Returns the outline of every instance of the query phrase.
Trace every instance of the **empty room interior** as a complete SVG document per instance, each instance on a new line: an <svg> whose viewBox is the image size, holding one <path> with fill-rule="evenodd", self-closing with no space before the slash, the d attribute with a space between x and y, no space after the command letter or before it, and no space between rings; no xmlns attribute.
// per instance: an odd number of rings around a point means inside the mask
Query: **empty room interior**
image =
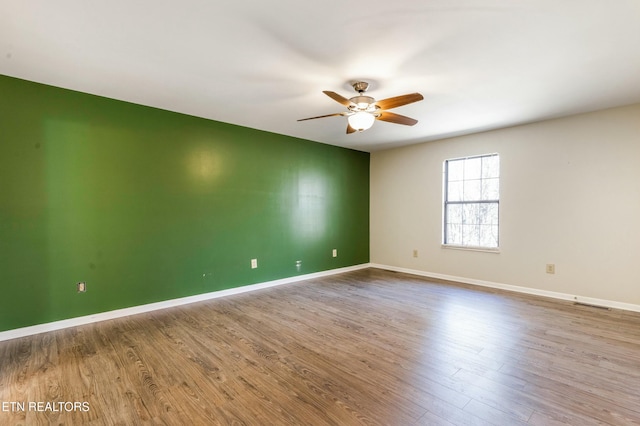
<svg viewBox="0 0 640 426"><path fill-rule="evenodd" d="M640 5L639 1L448 1L440 0L248 3L225 1L62 2L1 0L0 9L0 425L517 425L640 425Z"/></svg>

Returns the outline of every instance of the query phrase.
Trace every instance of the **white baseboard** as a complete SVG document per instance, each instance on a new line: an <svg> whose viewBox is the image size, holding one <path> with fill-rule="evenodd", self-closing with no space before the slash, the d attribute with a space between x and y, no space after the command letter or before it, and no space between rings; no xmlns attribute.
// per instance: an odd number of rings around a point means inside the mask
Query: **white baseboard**
<svg viewBox="0 0 640 426"><path fill-rule="evenodd" d="M640 305L602 299L581 296L532 288L512 285L461 277L429 272L386 265L371 263L370 267L406 273L426 277L475 285L540 296L598 306L636 312L640 312Z"/></svg>
<svg viewBox="0 0 640 426"><path fill-rule="evenodd" d="M303 275L228 289L197 295L142 305L37 325L0 332L0 342L13 339L41 333L118 318L217 298L229 296L306 280L323 277L369 268L383 269L431 278L457 282L552 298L611 308L636 312L640 312L640 305L587 297L506 284L448 275L387 265L372 263L363 264Z"/></svg>
<svg viewBox="0 0 640 426"><path fill-rule="evenodd" d="M8 340L51 331L132 315L149 312L227 296L244 293L291 283L353 271L368 268L370 264L363 264L302 275L228 289L170 300L126 308L47 323L0 332L0 341Z"/></svg>

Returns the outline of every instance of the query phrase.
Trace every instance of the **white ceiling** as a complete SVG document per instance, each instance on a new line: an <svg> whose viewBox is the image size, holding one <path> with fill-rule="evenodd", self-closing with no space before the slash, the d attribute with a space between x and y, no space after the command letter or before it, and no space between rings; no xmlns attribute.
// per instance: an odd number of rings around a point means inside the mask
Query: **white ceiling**
<svg viewBox="0 0 640 426"><path fill-rule="evenodd" d="M371 151L627 104L640 102L640 0L622 0L333 0L316 1L278 0L270 2L230 0L0 0L0 74L316 141L366 151ZM299 118L344 111L344 107L321 93L329 89L350 98L354 93L348 82L359 78L372 82L368 94L378 99L414 92L421 92L426 100L393 110L397 113L420 120L413 128L379 121L367 132L346 135L346 118L335 117L299 122Z"/></svg>

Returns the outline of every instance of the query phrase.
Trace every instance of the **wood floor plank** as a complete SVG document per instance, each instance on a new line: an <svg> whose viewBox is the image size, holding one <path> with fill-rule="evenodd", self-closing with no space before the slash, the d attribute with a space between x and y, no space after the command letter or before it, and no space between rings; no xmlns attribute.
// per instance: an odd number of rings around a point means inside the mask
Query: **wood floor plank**
<svg viewBox="0 0 640 426"><path fill-rule="evenodd" d="M640 313L590 308L556 300L436 280L376 269L367 269L209 301L7 341L0 343L0 403L46 403L85 402L90 410L34 410L6 409L0 411L0 425L80 424L95 425L253 425L258 424L281 425L631 425L640 423Z"/></svg>

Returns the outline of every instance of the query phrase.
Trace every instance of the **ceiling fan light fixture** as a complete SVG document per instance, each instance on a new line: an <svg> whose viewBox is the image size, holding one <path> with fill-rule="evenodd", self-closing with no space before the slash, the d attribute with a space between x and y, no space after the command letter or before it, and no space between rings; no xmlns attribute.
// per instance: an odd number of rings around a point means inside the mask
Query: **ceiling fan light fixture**
<svg viewBox="0 0 640 426"><path fill-rule="evenodd" d="M361 111L354 114L350 115L347 119L350 126L357 131L363 131L371 128L375 120L375 116L365 111Z"/></svg>

